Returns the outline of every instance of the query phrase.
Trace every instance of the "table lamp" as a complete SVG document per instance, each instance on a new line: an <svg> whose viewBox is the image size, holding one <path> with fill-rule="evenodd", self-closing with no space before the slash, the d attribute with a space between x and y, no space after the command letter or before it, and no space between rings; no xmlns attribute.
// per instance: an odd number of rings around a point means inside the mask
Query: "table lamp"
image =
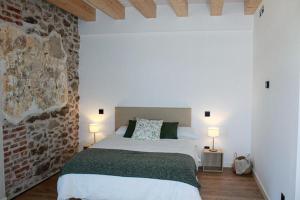
<svg viewBox="0 0 300 200"><path fill-rule="evenodd" d="M208 130L208 136L213 138L213 144L212 149L211 149L208 151L215 152L218 150L214 148L214 138L219 136L219 128L215 127L209 127Z"/></svg>
<svg viewBox="0 0 300 200"><path fill-rule="evenodd" d="M99 132L99 126L96 124L89 124L89 132L94 134L94 145L96 142L96 133Z"/></svg>

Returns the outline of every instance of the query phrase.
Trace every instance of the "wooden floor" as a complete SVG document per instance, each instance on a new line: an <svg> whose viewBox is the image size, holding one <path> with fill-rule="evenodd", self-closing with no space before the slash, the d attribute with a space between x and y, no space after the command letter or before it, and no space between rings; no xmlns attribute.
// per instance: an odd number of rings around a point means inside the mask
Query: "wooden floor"
<svg viewBox="0 0 300 200"><path fill-rule="evenodd" d="M262 200L264 199L252 175L246 176L238 176L233 173L230 168L226 168L223 173L206 173L200 172L198 175L198 180L200 180L201 188L201 196L203 200Z"/></svg>
<svg viewBox="0 0 300 200"><path fill-rule="evenodd" d="M253 177L251 176L241 177L233 174L230 169L225 169L223 173L207 173L199 172L198 177L200 181L201 185L201 196L203 200L260 200L264 199L260 192L258 187ZM15 198L15 200L56 200L57 196L56 192L56 188L57 176L54 176L49 179L45 181L37 186Z"/></svg>
<svg viewBox="0 0 300 200"><path fill-rule="evenodd" d="M23 193L14 199L17 200L57 200L57 194L56 185L58 177L58 175L55 175L31 189Z"/></svg>

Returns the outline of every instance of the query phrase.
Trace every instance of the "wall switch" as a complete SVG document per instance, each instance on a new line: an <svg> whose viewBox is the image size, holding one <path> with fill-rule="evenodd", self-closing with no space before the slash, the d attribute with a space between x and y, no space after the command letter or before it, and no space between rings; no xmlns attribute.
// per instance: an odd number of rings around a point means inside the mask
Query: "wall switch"
<svg viewBox="0 0 300 200"><path fill-rule="evenodd" d="M102 114L100 115L104 114L104 109L99 109L99 114Z"/></svg>
<svg viewBox="0 0 300 200"><path fill-rule="evenodd" d="M282 192L281 195L281 200L285 200L285 196Z"/></svg>
<svg viewBox="0 0 300 200"><path fill-rule="evenodd" d="M205 111L205 117L210 117L210 111Z"/></svg>
<svg viewBox="0 0 300 200"><path fill-rule="evenodd" d="M269 89L270 87L270 81L265 81L265 88Z"/></svg>

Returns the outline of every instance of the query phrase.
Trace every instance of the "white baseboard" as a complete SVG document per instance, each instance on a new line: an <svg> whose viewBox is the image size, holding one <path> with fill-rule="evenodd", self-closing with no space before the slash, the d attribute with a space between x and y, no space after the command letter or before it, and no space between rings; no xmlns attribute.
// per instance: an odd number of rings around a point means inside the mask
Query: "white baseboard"
<svg viewBox="0 0 300 200"><path fill-rule="evenodd" d="M232 163L231 162L229 163L225 162L224 161L223 166L227 168L231 168L232 167Z"/></svg>
<svg viewBox="0 0 300 200"><path fill-rule="evenodd" d="M264 187L259 177L255 171L253 168L253 170L254 178L263 196L266 200L271 200Z"/></svg>

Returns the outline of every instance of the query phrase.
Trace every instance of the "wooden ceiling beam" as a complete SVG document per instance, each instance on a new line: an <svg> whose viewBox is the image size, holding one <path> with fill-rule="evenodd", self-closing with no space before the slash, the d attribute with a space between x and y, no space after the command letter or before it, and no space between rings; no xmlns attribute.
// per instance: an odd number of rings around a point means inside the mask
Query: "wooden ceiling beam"
<svg viewBox="0 0 300 200"><path fill-rule="evenodd" d="M256 11L258 7L262 2L262 0L244 0L244 14L247 15L253 15Z"/></svg>
<svg viewBox="0 0 300 200"><path fill-rule="evenodd" d="M146 18L156 18L156 5L154 1L152 0L130 0L131 4Z"/></svg>
<svg viewBox="0 0 300 200"><path fill-rule="evenodd" d="M93 7L86 3L82 0L47 0L49 3L54 5L76 16L83 20L88 21L95 21L96 19L96 11Z"/></svg>
<svg viewBox="0 0 300 200"><path fill-rule="evenodd" d="M102 11L106 14L114 19L125 19L125 7L117 0L85 0L96 8Z"/></svg>
<svg viewBox="0 0 300 200"><path fill-rule="evenodd" d="M223 11L224 4L224 0L209 0L210 6L210 10L211 16L221 16Z"/></svg>
<svg viewBox="0 0 300 200"><path fill-rule="evenodd" d="M171 6L175 13L177 17L187 17L188 15L188 1L186 0L169 0Z"/></svg>

